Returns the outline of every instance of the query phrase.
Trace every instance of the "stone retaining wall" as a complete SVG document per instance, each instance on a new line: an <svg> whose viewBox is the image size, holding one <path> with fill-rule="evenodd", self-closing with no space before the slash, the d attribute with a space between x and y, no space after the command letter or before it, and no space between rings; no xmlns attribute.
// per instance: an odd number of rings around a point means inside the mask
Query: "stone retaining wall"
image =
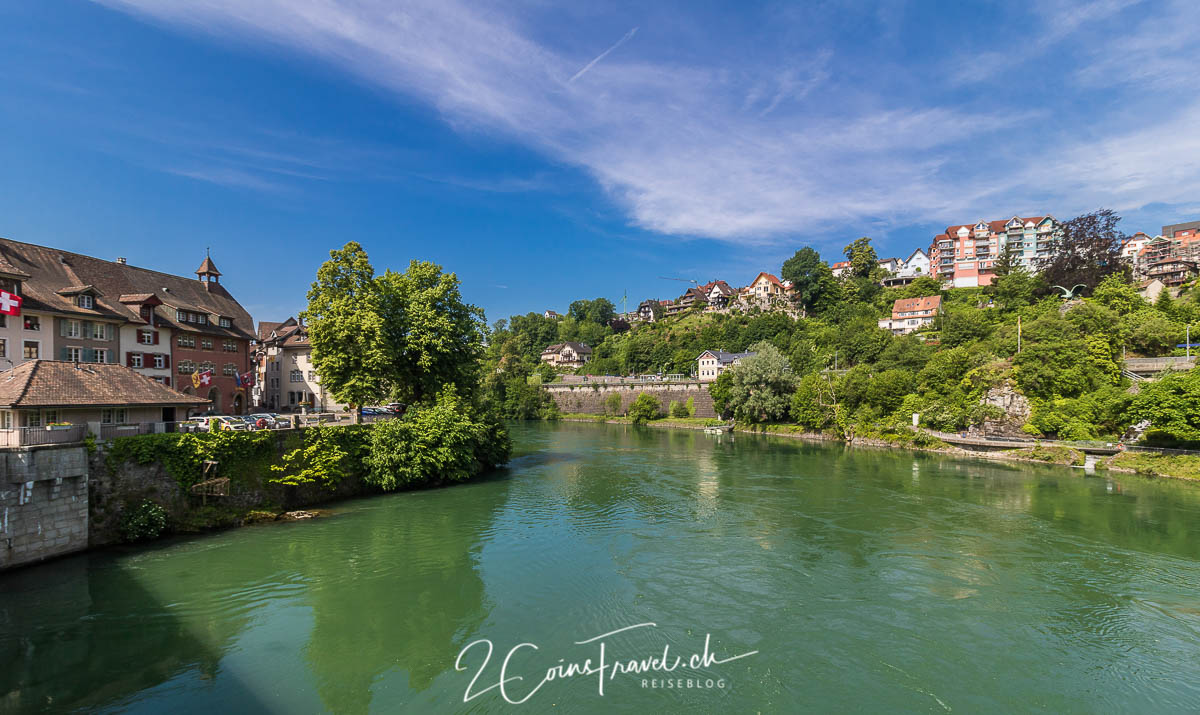
<svg viewBox="0 0 1200 715"><path fill-rule="evenodd" d="M36 561L86 548L88 544L88 504L87 463L85 447L79 444L66 446L50 445L42 447L11 448L0 450L0 569Z"/></svg>
<svg viewBox="0 0 1200 715"><path fill-rule="evenodd" d="M695 417L712 418L717 416L714 410L711 396L708 391L708 383L692 382L666 382L658 384L643 384L635 387L604 384L553 384L543 385L562 413L605 414L605 402L613 392L621 395L621 415L625 412L640 393L647 392L659 401L662 413L666 414L672 401L685 403L689 397L694 399Z"/></svg>

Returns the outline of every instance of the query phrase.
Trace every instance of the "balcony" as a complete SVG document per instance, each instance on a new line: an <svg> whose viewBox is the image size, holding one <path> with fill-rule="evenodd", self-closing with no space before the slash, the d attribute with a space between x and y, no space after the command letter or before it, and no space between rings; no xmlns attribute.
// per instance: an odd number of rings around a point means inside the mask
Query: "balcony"
<svg viewBox="0 0 1200 715"><path fill-rule="evenodd" d="M85 424L73 424L72 425L56 426L22 427L7 429L0 429L0 447L15 447L73 443L82 441L88 429Z"/></svg>

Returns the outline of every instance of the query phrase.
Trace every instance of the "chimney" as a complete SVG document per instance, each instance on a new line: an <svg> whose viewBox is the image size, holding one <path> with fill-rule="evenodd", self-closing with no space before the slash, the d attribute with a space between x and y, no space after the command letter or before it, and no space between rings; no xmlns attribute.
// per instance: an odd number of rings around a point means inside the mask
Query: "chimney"
<svg viewBox="0 0 1200 715"><path fill-rule="evenodd" d="M126 265L127 261L125 257L117 257L116 262L117 264L122 265Z"/></svg>

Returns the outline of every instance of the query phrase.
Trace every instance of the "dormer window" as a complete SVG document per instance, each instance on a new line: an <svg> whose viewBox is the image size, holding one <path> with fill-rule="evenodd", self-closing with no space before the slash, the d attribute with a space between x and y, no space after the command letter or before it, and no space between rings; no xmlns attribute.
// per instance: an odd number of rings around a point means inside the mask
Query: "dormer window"
<svg viewBox="0 0 1200 715"><path fill-rule="evenodd" d="M219 317L219 323L220 327L225 328L231 328L232 322L230 318L224 317Z"/></svg>
<svg viewBox="0 0 1200 715"><path fill-rule="evenodd" d="M86 294L78 294L76 301L79 308L92 309L94 304L93 296Z"/></svg>

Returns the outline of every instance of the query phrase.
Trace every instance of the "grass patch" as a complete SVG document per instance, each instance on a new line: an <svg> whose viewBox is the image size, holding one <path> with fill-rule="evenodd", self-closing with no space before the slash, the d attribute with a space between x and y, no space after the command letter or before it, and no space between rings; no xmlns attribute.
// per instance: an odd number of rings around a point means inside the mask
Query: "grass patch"
<svg viewBox="0 0 1200 715"><path fill-rule="evenodd" d="M1122 452L1111 459L1108 465L1132 470L1140 474L1195 480L1200 480L1200 456L1194 455L1174 455L1136 452Z"/></svg>
<svg viewBox="0 0 1200 715"><path fill-rule="evenodd" d="M1052 445L1040 445L1030 448L1003 450L1007 454L1024 457L1031 460L1067 466L1082 466L1085 462L1085 455L1081 451L1067 447Z"/></svg>

